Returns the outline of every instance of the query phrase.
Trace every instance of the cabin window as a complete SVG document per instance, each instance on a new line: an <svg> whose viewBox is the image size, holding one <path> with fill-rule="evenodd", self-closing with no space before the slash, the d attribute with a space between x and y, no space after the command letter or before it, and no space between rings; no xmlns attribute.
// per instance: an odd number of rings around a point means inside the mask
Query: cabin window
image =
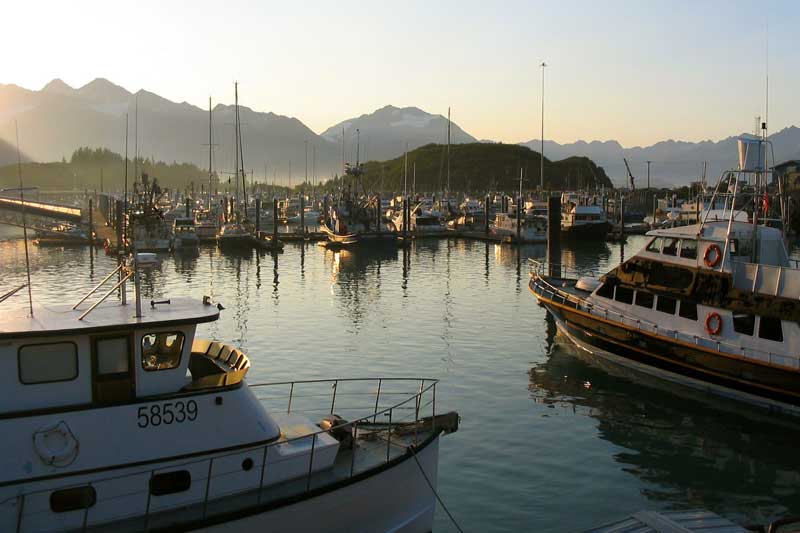
<svg viewBox="0 0 800 533"><path fill-rule="evenodd" d="M614 285L611 281L606 281L597 289L596 295L604 298L613 299L614 289Z"/></svg>
<svg viewBox="0 0 800 533"><path fill-rule="evenodd" d="M661 254L673 256L677 255L677 250L680 239L675 238L665 239Z"/></svg>
<svg viewBox="0 0 800 533"><path fill-rule="evenodd" d="M687 240L682 240L681 244L680 257L688 259L697 259L697 240Z"/></svg>
<svg viewBox="0 0 800 533"><path fill-rule="evenodd" d="M150 478L149 487L151 495L156 496L161 496L188 491L191 485L191 476L188 470L177 471L155 474Z"/></svg>
<svg viewBox="0 0 800 533"><path fill-rule="evenodd" d="M629 288L618 286L616 289L615 300L627 304L633 304L633 290Z"/></svg>
<svg viewBox="0 0 800 533"><path fill-rule="evenodd" d="M18 374L20 382L24 384L30 384L47 383L74 380L78 375L78 368L77 347L75 343L69 342L38 344L21 346L18 351Z"/></svg>
<svg viewBox="0 0 800 533"><path fill-rule="evenodd" d="M654 296L653 294L641 291L636 291L635 304L638 306L647 308L652 309L654 301Z"/></svg>
<svg viewBox="0 0 800 533"><path fill-rule="evenodd" d="M183 333L179 332L148 333L142 337L142 365L145 370L150 371L172 369L177 367L180 362L185 338Z"/></svg>
<svg viewBox="0 0 800 533"><path fill-rule="evenodd" d="M676 310L676 301L674 298L660 295L657 300L656 308L658 311L672 315L674 315Z"/></svg>
<svg viewBox="0 0 800 533"><path fill-rule="evenodd" d="M759 334L759 338L780 342L783 342L782 328L780 319L771 317L760 317Z"/></svg>
<svg viewBox="0 0 800 533"><path fill-rule="evenodd" d="M660 253L662 244L663 238L659 237L655 237L646 247L646 251L654 253Z"/></svg>
<svg viewBox="0 0 800 533"><path fill-rule="evenodd" d="M697 320L697 307L695 303L686 301L681 301L679 309L679 316L691 320Z"/></svg>
<svg viewBox="0 0 800 533"><path fill-rule="evenodd" d="M118 374L123 374L128 372L128 359L129 349L127 337L114 337L116 338L96 339L96 349L97 371L99 375Z"/></svg>
<svg viewBox="0 0 800 533"><path fill-rule="evenodd" d="M52 492L50 496L50 507L53 512L60 513L89 508L96 504L96 492L93 486L86 486L74 487Z"/></svg>
<svg viewBox="0 0 800 533"><path fill-rule="evenodd" d="M755 324L755 316L753 315L734 313L733 316L733 324L735 332L751 336L754 334Z"/></svg>

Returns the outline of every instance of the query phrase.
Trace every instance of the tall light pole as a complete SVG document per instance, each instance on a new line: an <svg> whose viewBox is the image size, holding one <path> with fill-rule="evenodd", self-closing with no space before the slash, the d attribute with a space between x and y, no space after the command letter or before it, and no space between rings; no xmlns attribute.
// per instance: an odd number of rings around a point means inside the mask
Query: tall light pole
<svg viewBox="0 0 800 533"><path fill-rule="evenodd" d="M541 100L541 139L540 162L540 190L544 191L544 100L545 78L544 80L546 63L542 61L541 65L542 71L541 83L542 81Z"/></svg>

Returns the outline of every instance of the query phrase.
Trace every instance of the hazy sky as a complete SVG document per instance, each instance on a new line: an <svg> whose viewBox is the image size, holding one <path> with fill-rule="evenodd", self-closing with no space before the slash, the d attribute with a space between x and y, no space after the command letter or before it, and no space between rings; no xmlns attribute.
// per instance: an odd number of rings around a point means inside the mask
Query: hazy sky
<svg viewBox="0 0 800 533"><path fill-rule="evenodd" d="M769 24L770 130L800 123L797 95L800 90L799 1L571 1L525 2L459 1L271 2L262 0L188 1L62 1L9 0L3 4L3 30L0 34L0 82L38 89L55 76L76 87L102 76L130 90L146 89L171 99L205 107L209 94L217 101L233 101L233 80L239 80L241 102L251 108L297 117L318 133L337 122L391 104L445 114L451 105L454 121L478 138L517 142L540 137L540 62L547 61L545 138L560 141L617 139L626 146L648 144L669 138L688 140L715 139L752 129L755 115L763 114L767 19Z"/></svg>

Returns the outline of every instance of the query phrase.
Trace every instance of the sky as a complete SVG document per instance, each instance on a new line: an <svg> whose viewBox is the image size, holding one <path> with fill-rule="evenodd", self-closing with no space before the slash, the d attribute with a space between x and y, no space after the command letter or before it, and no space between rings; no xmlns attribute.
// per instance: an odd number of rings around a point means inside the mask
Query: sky
<svg viewBox="0 0 800 533"><path fill-rule="evenodd" d="M204 108L210 95L216 102L232 103L234 80L240 83L240 103L254 109L296 117L318 133L339 122L388 105L416 107L445 115L451 106L453 121L477 138L511 143L540 138L542 61L545 67L545 138L561 142L616 139L626 147L648 145L665 139L716 140L753 129L755 116L764 116L766 75L769 70L769 131L800 123L800 113L795 96L800 86L799 1L770 1L548 1L335 1L273 2L264 0L188 1L65 1L8 0L4 5L3 30L0 34L0 81L38 90L55 77L77 88L100 76L133 91L143 88L174 101L185 101Z"/></svg>

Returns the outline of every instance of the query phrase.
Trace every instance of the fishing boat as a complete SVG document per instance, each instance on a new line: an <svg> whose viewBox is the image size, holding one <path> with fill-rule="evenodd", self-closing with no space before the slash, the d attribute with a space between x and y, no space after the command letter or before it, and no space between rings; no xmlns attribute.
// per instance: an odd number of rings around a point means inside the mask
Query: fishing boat
<svg viewBox="0 0 800 533"><path fill-rule="evenodd" d="M170 224L165 220L163 212L159 205L165 193L159 186L156 178L150 179L147 173L142 173L140 179L135 182L133 186L134 200L130 209L128 226L133 234L128 237L135 249L141 252L170 252L172 245L172 233Z"/></svg>
<svg viewBox="0 0 800 533"><path fill-rule="evenodd" d="M411 213L408 220L407 230L411 235L418 236L432 236L443 235L447 231L447 227L443 220L439 211L434 209L424 199L415 206L411 208ZM402 209L395 217L393 221L396 231L402 232L405 223Z"/></svg>
<svg viewBox="0 0 800 533"><path fill-rule="evenodd" d="M88 244L90 240L89 235L87 231L74 224L64 223L50 225L46 228L37 229L35 232L35 242L41 246L60 246L83 245Z"/></svg>
<svg viewBox="0 0 800 533"><path fill-rule="evenodd" d="M519 223L519 242L524 243L547 243L547 218L540 216L530 216L523 214ZM518 223L516 211L512 212L504 213L497 213L490 229L491 233L499 237L510 237L517 240L517 227Z"/></svg>
<svg viewBox="0 0 800 533"><path fill-rule="evenodd" d="M197 249L200 241L197 232L197 225L194 217L175 217L173 224L173 247L175 251L192 251Z"/></svg>
<svg viewBox="0 0 800 533"><path fill-rule="evenodd" d="M611 226L601 205L598 205L598 197L565 191L562 195L561 203L562 207L561 228L562 234L568 238L584 238L603 237L610 231Z"/></svg>
<svg viewBox="0 0 800 533"><path fill-rule="evenodd" d="M215 242L220 229L218 217L208 212L198 213L198 216L195 227L195 232L200 242Z"/></svg>
<svg viewBox="0 0 800 533"><path fill-rule="evenodd" d="M440 435L457 430L458 414L437 414L436 379L365 379L322 376L319 380L251 384L245 379L253 362L243 351L223 341L196 337L197 327L218 320L222 306L205 297L202 301L175 297L143 305L138 290L126 304L126 283L132 279L138 288L138 268L126 261L76 304L8 308L14 300L6 301L0 333L3 397L0 401L0 427L6 452L0 460L0 530L22 532L57 531L345 531L349 530L427 532L433 528ZM105 299L122 291L121 301Z"/></svg>
<svg viewBox="0 0 800 533"><path fill-rule="evenodd" d="M781 190L772 195L762 154L769 142L763 139L740 139L740 169L724 172L718 181L710 206L721 200L723 212L705 211L698 224L648 231L649 240L643 249L599 278L559 270L561 265L534 264L529 288L555 319L559 328L578 346L594 356L679 384L764 407L772 412L800 415L800 269L789 257L782 230L786 204Z"/></svg>

